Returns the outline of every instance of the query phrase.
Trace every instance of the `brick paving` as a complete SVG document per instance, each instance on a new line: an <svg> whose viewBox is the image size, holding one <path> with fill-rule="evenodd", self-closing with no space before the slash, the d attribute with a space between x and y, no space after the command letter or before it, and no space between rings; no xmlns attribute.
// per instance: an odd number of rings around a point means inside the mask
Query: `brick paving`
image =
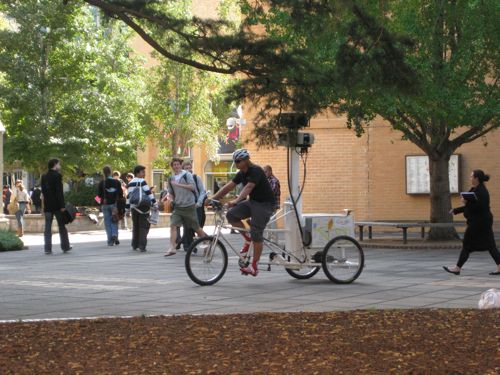
<svg viewBox="0 0 500 375"><path fill-rule="evenodd" d="M54 254L50 256L43 255L43 235L28 235L23 238L29 250L0 253L0 320L73 318L84 317L189 314L211 314L292 311L330 311L335 310L438 307L445 308L476 307L481 293L490 288L500 288L500 277L487 275L494 269L494 263L487 252L473 253L460 277L443 272L441 265L453 265L458 256L458 249L431 249L365 248L365 269L357 281L348 285L338 285L329 281L321 271L310 280L295 280L280 267L273 267L270 272L262 270L257 278L241 276L235 258L230 258L229 267L223 279L213 286L203 287L194 284L188 277L184 268L184 251L169 259L162 256L168 242L166 228L151 230L147 253L133 252L129 245L131 232L121 232L122 245L107 248L103 230L69 235L74 248L69 254L62 254L54 243ZM239 242L239 235L230 235L234 244Z"/></svg>

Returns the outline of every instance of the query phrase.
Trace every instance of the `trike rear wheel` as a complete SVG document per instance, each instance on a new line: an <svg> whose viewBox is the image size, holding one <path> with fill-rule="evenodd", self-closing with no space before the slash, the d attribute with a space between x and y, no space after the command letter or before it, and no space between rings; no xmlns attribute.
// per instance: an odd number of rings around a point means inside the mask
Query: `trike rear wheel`
<svg viewBox="0 0 500 375"><path fill-rule="evenodd" d="M322 263L323 269L327 277L332 281L336 283L345 284L351 283L358 278L362 271L364 266L364 254L362 249L358 242L349 236L337 236L327 243L323 251L323 256Z"/></svg>

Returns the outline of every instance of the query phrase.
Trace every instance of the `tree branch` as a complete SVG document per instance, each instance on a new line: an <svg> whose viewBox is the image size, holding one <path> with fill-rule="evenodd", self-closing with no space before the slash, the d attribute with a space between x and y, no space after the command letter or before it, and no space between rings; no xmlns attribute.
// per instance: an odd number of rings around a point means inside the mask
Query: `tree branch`
<svg viewBox="0 0 500 375"><path fill-rule="evenodd" d="M208 71L225 74L233 74L237 71L234 67L222 68L215 66L209 65L190 59L175 55L164 48L156 41L139 25L130 18L127 13L131 14L134 13L130 9L110 4L100 0L83 0L87 3L99 8L116 16L131 28L147 43L162 55L171 60L203 70ZM169 29L178 33L181 31L175 30L170 27ZM141 12L141 17L145 18L145 16ZM167 27L164 23L163 26Z"/></svg>
<svg viewBox="0 0 500 375"><path fill-rule="evenodd" d="M427 154L428 154L429 149L425 143L421 141L421 139L409 129L404 127L402 128L398 126L398 121L394 118L390 116L383 116L386 120L390 122L394 129L398 129L399 130L413 143L421 149Z"/></svg>
<svg viewBox="0 0 500 375"><path fill-rule="evenodd" d="M461 146L462 144L469 143L483 136L492 130L499 127L499 125L494 123L489 126L478 128L472 128L465 132L460 135L450 142L455 149Z"/></svg>
<svg viewBox="0 0 500 375"><path fill-rule="evenodd" d="M413 121L400 110L397 110L398 115L412 130L416 137L420 138L422 141L422 145L426 138L423 133L418 129L418 125L414 124Z"/></svg>

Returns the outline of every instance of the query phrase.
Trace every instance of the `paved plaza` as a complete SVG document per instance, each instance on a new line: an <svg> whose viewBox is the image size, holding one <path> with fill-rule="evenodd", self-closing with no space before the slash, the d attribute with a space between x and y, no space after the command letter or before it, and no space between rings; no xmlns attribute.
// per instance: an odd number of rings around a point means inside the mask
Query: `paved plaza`
<svg viewBox="0 0 500 375"><path fill-rule="evenodd" d="M329 311L335 310L438 307L443 308L475 308L482 292L490 288L500 288L500 277L487 275L495 266L488 253L473 253L460 277L444 273L440 265L453 265L459 255L456 249L365 249L365 269L357 281L349 285L338 285L329 281L321 270L313 279L303 281L293 279L280 267L273 267L269 273L263 269L257 278L241 276L235 256L231 258L226 276L214 286L200 287L189 280L184 267L184 251L166 259L162 255L168 243L166 228L151 229L147 253L133 252L129 246L131 232L121 231L121 246L106 247L104 231L69 235L74 248L69 254L61 253L55 240L54 254L50 256L43 255L43 235L26 235L23 239L30 250L0 253L0 320L69 318L106 316L248 313L252 312ZM231 235L234 242L240 241L238 235Z"/></svg>

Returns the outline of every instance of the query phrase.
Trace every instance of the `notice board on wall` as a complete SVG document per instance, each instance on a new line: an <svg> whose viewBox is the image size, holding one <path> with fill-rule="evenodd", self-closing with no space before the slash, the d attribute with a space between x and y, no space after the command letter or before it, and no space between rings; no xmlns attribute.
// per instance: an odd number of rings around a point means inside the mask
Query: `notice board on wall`
<svg viewBox="0 0 500 375"><path fill-rule="evenodd" d="M408 155L406 158L406 194L430 194L429 157L424 155ZM459 193L459 155L455 155L450 156L449 167L449 171L450 193Z"/></svg>

